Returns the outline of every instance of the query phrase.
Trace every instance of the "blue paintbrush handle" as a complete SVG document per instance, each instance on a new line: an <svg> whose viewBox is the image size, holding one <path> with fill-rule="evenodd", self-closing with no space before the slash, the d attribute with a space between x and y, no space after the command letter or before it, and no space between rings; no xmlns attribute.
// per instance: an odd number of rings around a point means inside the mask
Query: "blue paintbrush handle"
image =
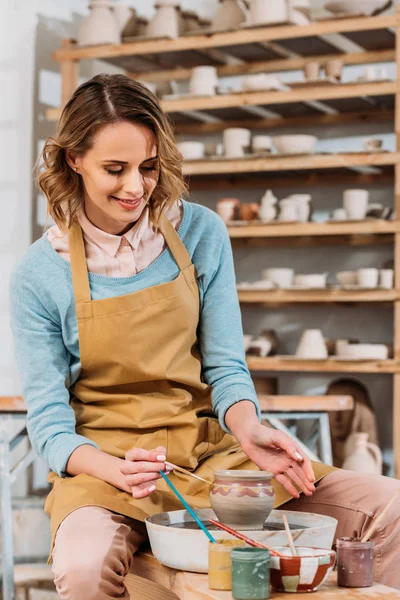
<svg viewBox="0 0 400 600"><path fill-rule="evenodd" d="M215 539L207 529L199 518L193 510L187 503L179 492L173 484L164 473L165 472L159 471L165 481L175 494L199 526L204 532L212 543L216 543Z"/></svg>

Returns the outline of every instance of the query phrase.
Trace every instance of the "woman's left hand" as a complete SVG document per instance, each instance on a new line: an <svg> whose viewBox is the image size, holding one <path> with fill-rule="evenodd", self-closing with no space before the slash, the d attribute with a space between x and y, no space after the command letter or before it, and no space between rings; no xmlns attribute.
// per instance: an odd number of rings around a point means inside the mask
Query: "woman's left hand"
<svg viewBox="0 0 400 600"><path fill-rule="evenodd" d="M240 429L240 444L243 450L250 459L261 469L272 473L275 479L282 484L293 497L299 498L299 494L293 484L294 482L306 496L311 496L315 489L314 483L315 478L310 459L306 457L293 439L289 435L258 423L253 423L251 427Z"/></svg>

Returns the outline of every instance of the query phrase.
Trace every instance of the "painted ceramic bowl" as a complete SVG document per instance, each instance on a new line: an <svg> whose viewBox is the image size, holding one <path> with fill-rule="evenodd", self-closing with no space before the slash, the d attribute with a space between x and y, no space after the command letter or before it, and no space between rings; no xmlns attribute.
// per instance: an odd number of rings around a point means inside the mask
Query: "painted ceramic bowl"
<svg viewBox="0 0 400 600"><path fill-rule="evenodd" d="M286 556L271 556L270 569L271 584L275 590L284 592L295 593L303 593L316 591L326 580L329 576L335 564L336 553L332 550L308 547L295 547L299 556L292 556L290 548L284 547L274 547L274 549Z"/></svg>
<svg viewBox="0 0 400 600"><path fill-rule="evenodd" d="M265 521L269 515L274 505L275 495L272 485L272 474L264 471L257 471L223 470L215 472L215 480L210 492L210 499L211 505L220 522L237 530L258 530L262 529Z"/></svg>

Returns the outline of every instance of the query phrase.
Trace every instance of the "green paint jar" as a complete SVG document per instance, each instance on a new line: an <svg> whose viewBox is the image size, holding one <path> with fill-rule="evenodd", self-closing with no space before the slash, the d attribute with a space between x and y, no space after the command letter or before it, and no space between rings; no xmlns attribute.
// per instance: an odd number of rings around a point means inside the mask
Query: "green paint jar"
<svg viewBox="0 0 400 600"><path fill-rule="evenodd" d="M269 550L250 547L234 548L231 553L232 571L232 595L235 600L267 600L270 596L270 581L269 574L270 554Z"/></svg>

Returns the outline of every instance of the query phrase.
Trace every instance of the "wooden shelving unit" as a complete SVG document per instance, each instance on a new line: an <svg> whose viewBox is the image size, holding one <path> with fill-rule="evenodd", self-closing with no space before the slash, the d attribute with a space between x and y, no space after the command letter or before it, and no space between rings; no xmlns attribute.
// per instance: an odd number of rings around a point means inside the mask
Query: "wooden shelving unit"
<svg viewBox="0 0 400 600"><path fill-rule="evenodd" d="M400 84L396 81L350 82L334 85L318 85L273 91L219 94L213 97L183 97L161 101L174 122L177 133L194 134L215 134L230 126L274 130L284 127L334 126L348 124L393 123L396 136L396 152L368 153L317 154L302 156L254 156L235 160L215 159L185 162L184 170L192 189L220 192L247 186L276 186L291 183L306 190L315 185L345 183L356 186L385 182L394 184L397 221L368 220L361 222L326 223L233 224L227 228L233 244L252 248L290 245L299 246L392 244L395 258L395 290L239 290L239 298L242 304L275 305L329 303L334 304L383 303L394 309L394 359L383 361L302 361L289 357L248 358L249 369L260 372L372 373L393 375L394 384L394 447L397 476L400 476ZM303 26L288 24L270 27L255 27L217 33L206 32L173 39L139 40L121 44L79 48L73 40L65 40L61 49L54 53L54 59L60 62L62 86L61 98L64 105L78 84L80 61L100 59L124 69L133 78L157 82L188 79L194 66L208 64L216 66L220 77L265 72L276 73L302 69L309 60L323 61L340 56L346 66L393 61L400 73L400 8L395 14L366 17L333 18ZM361 47L362 51L344 53L328 35L339 34ZM49 120L58 119L63 106L49 109L46 114Z"/></svg>

